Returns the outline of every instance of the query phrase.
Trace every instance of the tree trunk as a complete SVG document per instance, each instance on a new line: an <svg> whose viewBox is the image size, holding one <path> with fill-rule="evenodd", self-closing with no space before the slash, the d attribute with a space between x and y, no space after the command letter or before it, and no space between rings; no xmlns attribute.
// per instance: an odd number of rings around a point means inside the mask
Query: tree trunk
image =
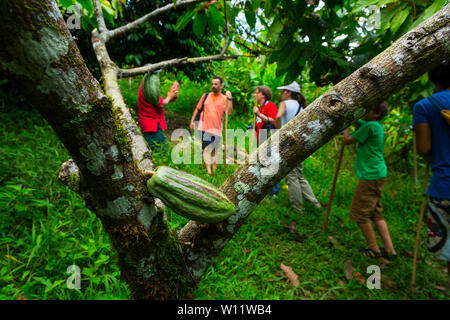
<svg viewBox="0 0 450 320"><path fill-rule="evenodd" d="M54 1L40 1L9 0L0 2L0 11L3 21L0 31L0 63L2 70L7 71L11 78L49 123L70 153L79 169L79 190L88 208L98 216L110 237L113 248L118 252L121 277L129 284L132 298L175 299L191 297L195 284L185 266L177 241L164 220L162 212L157 210L153 199L149 196L141 170L153 168L151 155L135 123L129 123L130 118L103 93L98 83L88 70L72 37Z"/></svg>
<svg viewBox="0 0 450 320"><path fill-rule="evenodd" d="M133 298L174 299L191 297L196 285L210 264L270 189L298 163L302 161L371 108L411 81L450 56L450 4L424 23L400 39L388 49L319 98L260 147L260 152L270 150L272 157L265 163L252 163L256 158L256 153L251 154L251 164L240 166L221 188L236 205L237 213L222 223L206 226L190 221L180 233L180 239L194 243L194 246L179 246L179 239L168 227L163 216L146 190L145 179L140 171L154 169L151 157L136 124L131 123L119 91L113 101L105 95L86 67L75 43L54 1L46 0L3 0L0 5L3 22L0 32L0 65L50 124L72 156L79 169L79 191L89 209L96 213L110 237L113 246L118 252L122 278L129 284Z"/></svg>

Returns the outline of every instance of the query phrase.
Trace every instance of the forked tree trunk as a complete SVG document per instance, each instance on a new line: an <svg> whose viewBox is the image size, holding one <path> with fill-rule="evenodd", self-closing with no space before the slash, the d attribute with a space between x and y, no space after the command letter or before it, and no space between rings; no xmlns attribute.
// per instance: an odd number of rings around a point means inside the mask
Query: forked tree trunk
<svg viewBox="0 0 450 320"><path fill-rule="evenodd" d="M98 216L109 235L114 249L118 252L121 275L130 287L132 298L171 299L189 298L204 272L269 190L299 162L305 159L373 106L387 98L408 83L450 56L450 4L396 42L392 46L323 95L262 145L259 149L269 148L273 156L268 163L242 165L228 179L221 188L236 205L237 213L222 223L206 226L190 221L178 235L170 230L146 189L144 177L141 171L154 169L150 154L136 125L130 121L130 116L106 97L84 63L77 47L54 1L46 0L3 0L0 4L0 13L3 19L0 31L0 66L51 125L76 162L71 166L79 175L79 181L72 181L90 209ZM183 245L184 240L196 245Z"/></svg>

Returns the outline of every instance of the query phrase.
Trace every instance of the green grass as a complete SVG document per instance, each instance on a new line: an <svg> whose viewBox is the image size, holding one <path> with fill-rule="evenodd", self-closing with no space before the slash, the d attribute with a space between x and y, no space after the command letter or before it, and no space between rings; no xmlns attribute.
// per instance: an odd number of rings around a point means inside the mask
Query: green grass
<svg viewBox="0 0 450 320"><path fill-rule="evenodd" d="M397 288L369 289L354 279L346 280L344 266L347 260L351 261L354 271L367 278L367 266L377 263L358 254L358 249L365 247L365 241L357 226L348 219L348 211L357 179L353 172L354 149L348 148L345 152L326 235L321 232L325 211L314 209L306 202L306 215L298 216L290 210L287 190L283 189L276 200L266 196L207 271L195 292L195 299L449 299L448 293L437 288L448 281L445 271L446 263L434 259L425 249L426 229L424 225L417 274L417 291L413 295L410 291L412 260L408 253L413 251L420 201L419 191L415 192L410 168L404 168L404 173L390 170L383 194L383 211L400 258L394 263L382 269L382 276L391 279ZM129 292L126 285L119 280L120 272L116 264L116 255L100 222L93 213L85 208L83 200L76 194L60 184L57 178L60 165L70 157L52 130L35 110L29 111L6 105L0 112L0 251L0 299L128 299ZM304 162L304 173L319 200L327 203L340 141L332 140ZM235 170L236 166L228 166L225 175L220 164L214 177L207 176L204 165L172 165L167 157L159 155L155 157L156 164L168 164L204 178L218 186ZM70 274L65 272L70 265L78 265L81 270L81 290L69 290L65 284ZM291 267L298 276L300 285L294 288L280 268L281 263ZM168 210L167 214L172 228L180 229L187 220ZM230 120L230 128L248 123L248 119ZM291 234L287 226L296 219L296 233ZM328 236L333 237L339 246L333 245Z"/></svg>

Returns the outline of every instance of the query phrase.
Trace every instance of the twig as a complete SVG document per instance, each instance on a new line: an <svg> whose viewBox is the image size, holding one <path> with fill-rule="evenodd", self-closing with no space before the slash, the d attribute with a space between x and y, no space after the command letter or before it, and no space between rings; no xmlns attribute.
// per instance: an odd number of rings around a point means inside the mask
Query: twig
<svg viewBox="0 0 450 320"><path fill-rule="evenodd" d="M425 177L423 185L423 192L419 219L417 231L416 236L416 240L414 252L413 266L411 286L411 291L415 293L416 285L416 272L418 256L418 253L420 241L420 236L424 213L426 205L426 190L428 183L429 171L430 163L428 162L427 164Z"/></svg>
<svg viewBox="0 0 450 320"><path fill-rule="evenodd" d="M334 177L331 190L326 212L325 219L324 219L322 231L325 233L326 231L327 224L333 198L338 175L340 169L341 163L343 157L344 149L344 143L342 143L339 154Z"/></svg>

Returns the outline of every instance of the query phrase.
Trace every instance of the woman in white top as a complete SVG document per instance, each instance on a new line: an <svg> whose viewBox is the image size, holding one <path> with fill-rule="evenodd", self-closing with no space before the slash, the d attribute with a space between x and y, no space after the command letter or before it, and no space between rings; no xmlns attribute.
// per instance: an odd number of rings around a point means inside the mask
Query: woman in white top
<svg viewBox="0 0 450 320"><path fill-rule="evenodd" d="M320 204L316 198L307 180L302 175L303 167L301 161L298 166L294 167L290 173L285 178L288 185L288 193L292 209L299 214L304 214L303 197L317 208L321 208ZM306 107L306 101L304 97L300 92L300 88L297 82L295 81L286 86L278 87L279 90L283 90L281 97L282 101L279 107L276 119L276 127L280 128L293 118Z"/></svg>

